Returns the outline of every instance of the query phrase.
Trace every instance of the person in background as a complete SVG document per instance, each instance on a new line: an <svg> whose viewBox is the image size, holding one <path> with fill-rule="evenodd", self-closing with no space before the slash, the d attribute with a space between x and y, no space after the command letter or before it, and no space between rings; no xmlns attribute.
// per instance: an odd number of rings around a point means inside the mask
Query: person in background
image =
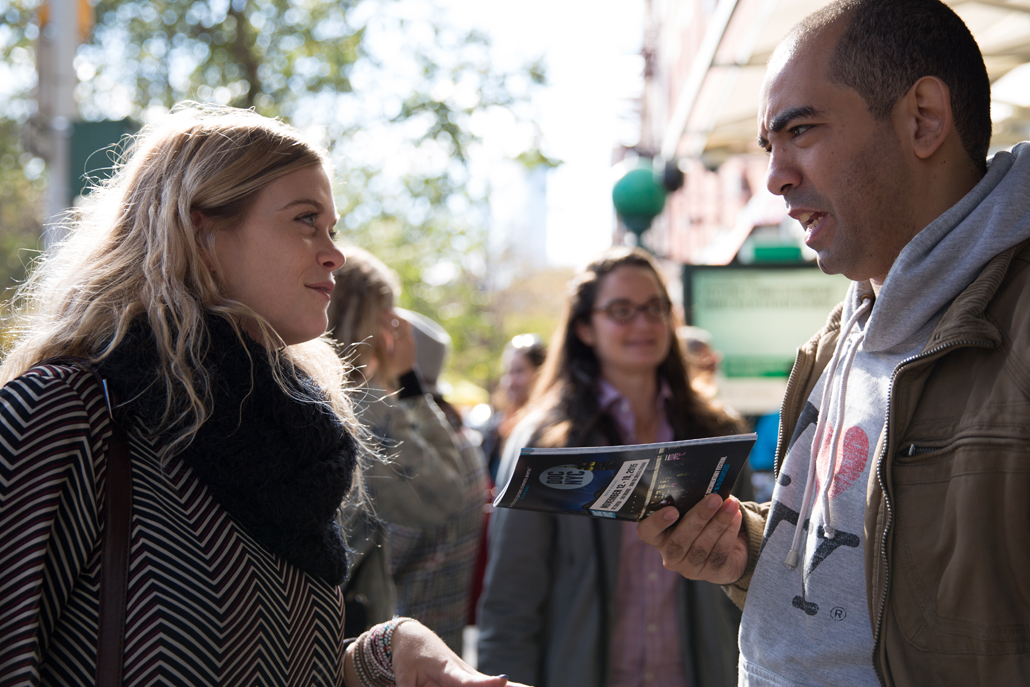
<svg viewBox="0 0 1030 687"><path fill-rule="evenodd" d="M453 438L459 447L465 481L464 507L437 526L417 528L388 523L391 565L397 589L397 611L399 615L414 617L438 634L460 656L463 650L463 631L469 616L474 591L473 576L485 525L483 506L487 503L489 488L483 453L467 439L461 430L460 414L441 396L438 381L451 348L451 338L439 324L418 313L395 308L395 312L411 323L416 345L416 367L421 372L426 392L448 420L454 432Z"/></svg>
<svg viewBox="0 0 1030 687"><path fill-rule="evenodd" d="M692 386L701 395L716 404L720 403L716 376L722 357L721 353L713 347L711 334L707 330L693 326L682 326L677 329L677 336L684 351ZM756 498L771 496L773 459L778 431L778 411L747 418L748 422L753 422L757 438L750 454L748 462L752 470L751 477Z"/></svg>
<svg viewBox="0 0 1030 687"><path fill-rule="evenodd" d="M716 375L721 357L720 353L713 347L711 334L706 330L693 326L682 326L677 329L677 337L682 347L687 364L692 387L700 394L707 399L714 399L718 392Z"/></svg>
<svg viewBox="0 0 1030 687"><path fill-rule="evenodd" d="M411 324L395 308L395 299L400 287L396 274L367 251L354 247L345 247L346 263L333 273L336 281L328 311L329 323L340 352L352 365L351 382L364 391L358 405L359 419L381 445L390 462L373 464L366 475L374 513L348 512L348 521L355 534L348 541L355 551L354 572L343 589L350 604L365 608L365 621L370 625L397 612L402 599L409 603L421 587L401 589L405 584L415 583L419 573L405 567L399 569L392 558L391 527L410 541L410 531L421 532L446 525L452 518L462 518L469 503L469 466L450 424L430 396L416 362L416 346ZM391 572L385 581L379 573L384 569ZM482 506L477 496L474 506Z"/></svg>
<svg viewBox="0 0 1030 687"><path fill-rule="evenodd" d="M494 403L495 412L483 432L483 452L486 457L491 480L496 485L498 467L505 442L520 418L519 411L523 409L528 401L539 371L547 355L547 349L540 337L534 334L521 334L516 336L506 345L501 357L501 365L503 372Z"/></svg>
<svg viewBox="0 0 1030 687"><path fill-rule="evenodd" d="M545 687L727 687L736 683L736 634L740 613L715 585L692 583L663 568L660 554L638 540L635 524L582 516L499 509L492 514L489 561L479 611L478 664L488 671L503 664L507 675ZM505 482L523 446L575 447L648 443L740 433L742 421L716 408L691 388L682 352L677 345L667 290L651 258L642 249L612 248L595 260L571 282L562 322L556 332L526 419L517 426L506 445L498 479ZM738 481L747 490L748 476Z"/></svg>
<svg viewBox="0 0 1030 687"><path fill-rule="evenodd" d="M960 686L1026 684L1030 675L1030 195L1030 143L988 157L992 128L990 80L975 39L956 11L938 0L854 0L832 3L797 25L773 52L761 94L758 141L770 155L767 188L785 199L790 215L801 222L823 272L844 274L853 284L824 327L800 348L784 395L772 501L760 505L710 497L682 516L667 508L640 523L641 537L662 551L666 566L688 577L722 583L744 608L740 636L742 685Z"/></svg>
<svg viewBox="0 0 1030 687"><path fill-rule="evenodd" d="M343 501L360 506L355 465L371 456L342 383L346 369L325 340L326 308L343 255L334 243L336 215L325 152L291 127L246 110L191 105L142 130L112 178L93 191L69 224L69 238L39 263L25 289L18 332L0 370L0 683L23 685L328 685L358 687L437 684L503 687L507 679L478 676L426 628L414 620L394 619L347 645L341 584L347 573L346 547L337 514ZM105 582L119 566L127 576L119 598L104 597ZM114 532L121 523L126 560L116 566ZM110 641L110 665L98 659Z"/></svg>

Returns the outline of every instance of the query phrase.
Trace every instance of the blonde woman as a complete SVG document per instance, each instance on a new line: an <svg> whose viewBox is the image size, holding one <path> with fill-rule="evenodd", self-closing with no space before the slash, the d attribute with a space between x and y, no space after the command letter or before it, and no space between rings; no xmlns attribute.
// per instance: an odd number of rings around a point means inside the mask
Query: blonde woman
<svg viewBox="0 0 1030 687"><path fill-rule="evenodd" d="M70 239L37 267L23 298L17 337L0 370L0 635L0 683L78 685L98 682L98 643L123 634L113 684L276 685L504 684L506 679L477 676L421 624L396 620L349 645L344 641L341 585L348 568L338 516L341 500L355 498L354 468L367 452L342 384L346 371L323 335L334 271L344 260L333 241L337 219L324 153L289 126L245 111L188 106L141 133L123 165L70 223ZM101 599L111 514L126 490L110 488L118 444L128 447L131 498L123 614L111 626L110 598Z"/></svg>

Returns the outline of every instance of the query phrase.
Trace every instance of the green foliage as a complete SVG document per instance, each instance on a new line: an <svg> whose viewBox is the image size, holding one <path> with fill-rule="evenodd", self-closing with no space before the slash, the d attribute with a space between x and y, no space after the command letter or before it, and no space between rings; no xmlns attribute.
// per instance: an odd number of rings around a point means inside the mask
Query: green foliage
<svg viewBox="0 0 1030 687"><path fill-rule="evenodd" d="M225 2L194 0L98 0L95 10L97 24L90 41L78 53L92 77L79 86L84 115L102 116L113 104L104 93L113 87L134 106L131 114L139 118L146 107L168 107L186 98L254 108L266 116L291 115L306 95L351 92L348 74L352 65L362 56L362 29L348 16L356 3L345 0L296 2L285 0L254 0Z"/></svg>
<svg viewBox="0 0 1030 687"><path fill-rule="evenodd" d="M28 266L37 254L42 227L42 203L45 187L45 179L41 174L43 167L42 161L24 150L19 125L16 121L0 119L0 316L5 312L17 286L24 281ZM0 352L5 348L5 334L0 323Z"/></svg>
<svg viewBox="0 0 1030 687"><path fill-rule="evenodd" d="M496 358L509 333L499 323L489 291L486 241L488 190L473 171L482 147L475 119L503 109L535 130L528 97L546 80L542 62L508 74L493 68L488 41L483 35L447 25L431 1L388 0L96 0L94 30L76 54L76 99L84 120L131 118L145 124L184 99L233 105L284 118L328 142L337 171L340 224L344 237L369 249L398 271L405 285L402 305L439 319L455 339L455 372L481 384L495 377ZM0 96L0 160L17 163L0 165L0 269L8 263L17 277L18 264L10 259L21 245L34 244L42 226L40 161L21 150L21 133L33 129L34 43L40 32L34 19L40 0L0 0ZM555 164L533 144L516 158L527 167ZM4 68L12 77L4 85Z"/></svg>
<svg viewBox="0 0 1030 687"><path fill-rule="evenodd" d="M399 306L421 313L439 322L452 337L453 351L445 377L448 381L465 380L489 391L494 389L500 376L500 356L505 345L517 334L535 333L549 339L560 317L567 282L574 276L571 269L543 270L535 267L506 264L507 269L515 268L521 276L503 288L490 288L489 277L495 264L483 263L485 234L474 226L434 225L432 218L418 228L395 219L384 217L346 235L346 240L373 252L396 271L403 284ZM404 237L410 229L415 235Z"/></svg>

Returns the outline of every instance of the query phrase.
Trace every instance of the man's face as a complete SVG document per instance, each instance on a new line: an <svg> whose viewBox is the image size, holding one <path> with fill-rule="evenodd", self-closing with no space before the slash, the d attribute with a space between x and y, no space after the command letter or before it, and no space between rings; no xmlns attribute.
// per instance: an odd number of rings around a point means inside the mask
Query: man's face
<svg viewBox="0 0 1030 687"><path fill-rule="evenodd" d="M790 216L800 221L805 229L805 243L817 252L819 266L825 273L841 273L854 280L874 279L881 284L899 252L915 232L910 229L910 186L894 119L883 122L874 120L861 96L855 90L838 87L827 78L829 58L838 33L829 29L793 51L779 50L774 57L764 84L758 122L760 142L771 155L766 184L771 192L785 198Z"/></svg>

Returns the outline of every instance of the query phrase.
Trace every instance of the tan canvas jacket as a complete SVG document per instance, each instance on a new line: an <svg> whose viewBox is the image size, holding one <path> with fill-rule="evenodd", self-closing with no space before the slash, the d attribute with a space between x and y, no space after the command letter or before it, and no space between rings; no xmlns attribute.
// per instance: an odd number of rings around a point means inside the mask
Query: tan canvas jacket
<svg viewBox="0 0 1030 687"><path fill-rule="evenodd" d="M1030 684L1030 245L1029 241L997 256L949 307L921 353L900 363L888 389L888 421L876 449L877 461L870 473L864 531L867 595L875 645L873 662L882 683L888 686ZM825 327L799 350L784 399L776 461L777 475L789 439L806 401L832 355L840 329L841 306L836 307ZM748 569L740 581L724 589L742 607L763 536L768 504L745 504L745 519L751 552Z"/></svg>

